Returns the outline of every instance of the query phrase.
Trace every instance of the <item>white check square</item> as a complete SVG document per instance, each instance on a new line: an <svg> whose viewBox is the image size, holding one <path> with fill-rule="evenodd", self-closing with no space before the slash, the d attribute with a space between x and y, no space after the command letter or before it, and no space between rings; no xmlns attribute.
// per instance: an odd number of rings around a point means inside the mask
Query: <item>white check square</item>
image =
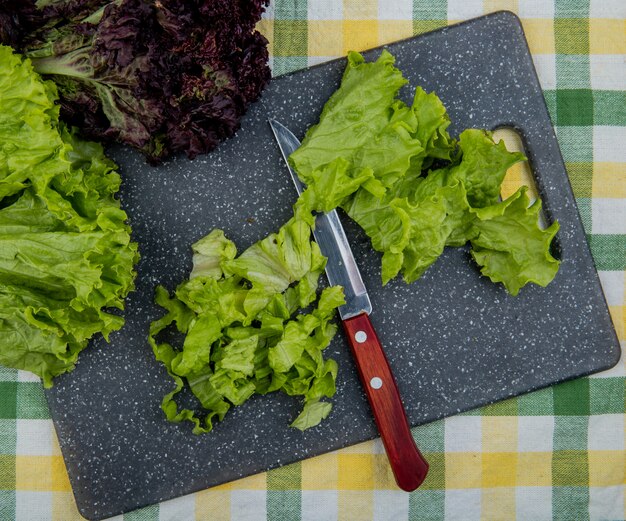
<svg viewBox="0 0 626 521"><path fill-rule="evenodd" d="M615 451L624 451L624 414L606 414L604 415L594 415L589 417L588 434L588 449L600 451L604 450Z"/></svg>
<svg viewBox="0 0 626 521"><path fill-rule="evenodd" d="M483 0L448 0L447 5L447 14L449 20L465 20L479 16L484 15Z"/></svg>
<svg viewBox="0 0 626 521"><path fill-rule="evenodd" d="M555 54L534 54L532 57L542 89L545 90L552 90L556 88L556 69Z"/></svg>
<svg viewBox="0 0 626 521"><path fill-rule="evenodd" d="M322 491L314 490L316 491L303 490L301 494L301 521L332 521L338 519L338 494L336 490L328 491L326 490Z"/></svg>
<svg viewBox="0 0 626 521"><path fill-rule="evenodd" d="M445 431L445 447L447 452L480 452L482 449L482 424L480 416L455 416L445 419L444 429Z"/></svg>
<svg viewBox="0 0 626 521"><path fill-rule="evenodd" d="M261 18L264 19L273 20L275 16L274 2L269 2L271 3L267 6L266 6L265 10L262 14Z"/></svg>
<svg viewBox="0 0 626 521"><path fill-rule="evenodd" d="M518 7L518 13L520 18L554 18L554 2L546 2L546 0L519 0Z"/></svg>
<svg viewBox="0 0 626 521"><path fill-rule="evenodd" d="M343 3L335 0L309 0L307 4L307 15L309 20L343 20Z"/></svg>
<svg viewBox="0 0 626 521"><path fill-rule="evenodd" d="M516 487L516 519L522 520L545 521L550 521L553 519L552 514L552 489L548 487Z"/></svg>
<svg viewBox="0 0 626 521"><path fill-rule="evenodd" d="M589 55L590 75L590 80L592 89L597 90L626 90L626 57L623 55L601 54Z"/></svg>
<svg viewBox="0 0 626 521"><path fill-rule="evenodd" d="M626 234L626 200L615 198L594 198L592 201L592 232L595 234ZM622 252L625 256L626 252Z"/></svg>
<svg viewBox="0 0 626 521"><path fill-rule="evenodd" d="M233 490L231 493L231 519L241 521L266 521L267 516L266 509L266 503L267 495L265 490Z"/></svg>
<svg viewBox="0 0 626 521"><path fill-rule="evenodd" d="M373 440L372 439L371 452L374 454L386 454L384 446L381 438L377 438Z"/></svg>
<svg viewBox="0 0 626 521"><path fill-rule="evenodd" d="M378 3L378 18L382 20L412 20L413 14L413 0L395 0L393 1L383 1Z"/></svg>
<svg viewBox="0 0 626 521"><path fill-rule="evenodd" d="M52 421L48 419L18 419L16 422L16 431L17 435L16 448L16 453L20 455L31 456L51 456L60 454Z"/></svg>
<svg viewBox="0 0 626 521"><path fill-rule="evenodd" d="M618 520L624 519L624 507L625 503L624 492L625 486L616 485L618 486L592 487L589 488L589 517L590 521L595 521Z"/></svg>
<svg viewBox="0 0 626 521"><path fill-rule="evenodd" d="M589 7L589 18L605 18L622 19L626 18L626 3L622 0L591 0Z"/></svg>
<svg viewBox="0 0 626 521"><path fill-rule="evenodd" d="M40 383L41 379L35 374L29 371L18 370L18 381L21 382L27 382Z"/></svg>
<svg viewBox="0 0 626 521"><path fill-rule="evenodd" d="M374 504L373 521L405 520L409 518L409 495L400 490L376 490L374 493Z"/></svg>
<svg viewBox="0 0 626 521"><path fill-rule="evenodd" d="M53 496L53 492L43 492L17 491L15 501L15 514L17 520L40 521L52 521L53 517L52 500Z"/></svg>
<svg viewBox="0 0 626 521"><path fill-rule="evenodd" d="M598 272L602 287L608 306L622 306L626 304L625 295L625 273L622 271L600 271Z"/></svg>
<svg viewBox="0 0 626 521"><path fill-rule="evenodd" d="M338 57L339 56L309 56L307 60L308 66L311 66L330 61Z"/></svg>
<svg viewBox="0 0 626 521"><path fill-rule="evenodd" d="M626 162L626 148L623 143L626 143L626 127L610 126L594 126L593 131L593 145L594 161L599 162L618 162L616 163Z"/></svg>
<svg viewBox="0 0 626 521"><path fill-rule="evenodd" d="M518 419L518 450L521 452L551 452L553 448L554 418L549 416L520 416Z"/></svg>
<svg viewBox="0 0 626 521"><path fill-rule="evenodd" d="M163 502L159 504L159 521L179 521L177 520L195 519L195 495L189 495Z"/></svg>
<svg viewBox="0 0 626 521"><path fill-rule="evenodd" d="M481 519L481 498L482 494L480 489L447 489L445 493L445 514L446 520L465 521L477 521Z"/></svg>
<svg viewBox="0 0 626 521"><path fill-rule="evenodd" d="M518 14L520 18L550 19L554 18L554 2L543 0L518 0Z"/></svg>

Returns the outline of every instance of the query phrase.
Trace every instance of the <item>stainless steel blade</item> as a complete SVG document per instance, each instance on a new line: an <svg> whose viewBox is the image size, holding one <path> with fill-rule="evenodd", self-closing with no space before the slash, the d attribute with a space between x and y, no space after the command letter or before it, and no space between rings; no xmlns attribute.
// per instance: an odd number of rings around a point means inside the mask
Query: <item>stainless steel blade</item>
<svg viewBox="0 0 626 521"><path fill-rule="evenodd" d="M346 300L346 304L339 308L340 317L345 320L363 313L370 314L372 309L369 297L337 213L335 210L328 213L316 215L316 224L313 235L323 255L327 256L326 273L330 284L343 286ZM288 162L288 157L300 146L300 142L290 130L276 120L268 120L277 141L299 195L304 190L304 186Z"/></svg>

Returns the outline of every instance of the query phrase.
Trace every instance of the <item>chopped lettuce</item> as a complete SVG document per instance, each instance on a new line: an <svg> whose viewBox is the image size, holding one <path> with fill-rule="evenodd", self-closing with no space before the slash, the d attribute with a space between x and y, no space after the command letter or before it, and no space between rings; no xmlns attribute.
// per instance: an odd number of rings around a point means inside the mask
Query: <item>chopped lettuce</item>
<svg viewBox="0 0 626 521"><path fill-rule="evenodd" d="M127 217L115 196L121 184L114 163L105 157L99 145L81 140L58 120L57 91L51 82L44 82L33 70L30 62L13 53L9 47L0 46L0 363L6 366L33 372L42 378L46 387L51 386L53 377L71 370L92 336L100 332L105 338L124 324L123 318L104 309L111 308L123 309L123 299L134 286L134 266L138 259L137 245L131 241Z"/></svg>
<svg viewBox="0 0 626 521"><path fill-rule="evenodd" d="M442 103L434 93L428 94L418 86L410 107L396 98L399 89L406 83L391 54L384 50L375 62L367 63L360 54L352 52L340 87L327 102L321 114L319 123L309 129L301 145L288 159L307 187L299 202L311 211L326 212L339 206L364 229L376 250L382 253L381 270L383 285L400 273L408 283L416 280L434 263L447 246L461 246L469 241L472 246L472 256L481 267L481 272L495 282L501 282L513 296L529 281L544 286L555 277L559 263L550 253L551 242L559 227L556 221L545 231L538 226L539 201L531 207L523 189L503 202L500 198L500 187L507 171L513 164L526 159L522 154L507 152L503 142L495 143L490 132L476 129L464 130L456 143L447 132L450 120Z"/></svg>
<svg viewBox="0 0 626 521"><path fill-rule="evenodd" d="M156 289L156 302L167 311L166 315L151 324L149 340L157 359L163 363L175 384L175 389L164 397L162 407L169 421L179 422L185 420L193 423L195 434L212 431L214 418L222 420L230 407L240 405L253 395L279 391L304 398L304 409L291 425L302 430L315 426L329 414L333 404L321 400L334 396L337 365L332 359L324 359L322 352L328 346L336 331L336 326L331 322L336 308L344 303L342 287L325 288L317 297L318 281L326 263L311 235L312 216L296 212L295 216L275 233L255 244L238 256L235 245L216 229L193 245L193 269L188 280L181 283L171 297L163 286ZM179 407L174 399L186 384L204 410L202 418L193 410ZM180 346L161 341L159 334L172 325L186 337Z"/></svg>

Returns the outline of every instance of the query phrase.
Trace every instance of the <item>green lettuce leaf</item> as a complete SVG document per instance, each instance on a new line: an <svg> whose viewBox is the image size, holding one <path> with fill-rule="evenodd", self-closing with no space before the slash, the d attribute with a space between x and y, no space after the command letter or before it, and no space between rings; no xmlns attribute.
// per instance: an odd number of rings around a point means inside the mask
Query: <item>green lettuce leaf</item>
<svg viewBox="0 0 626 521"><path fill-rule="evenodd" d="M318 424L329 415L332 408L331 404L327 402L311 401L306 403L302 411L290 426L303 431Z"/></svg>
<svg viewBox="0 0 626 521"><path fill-rule="evenodd" d="M215 230L192 246L194 267L189 280L182 282L171 297L163 287L157 287L155 302L166 310L166 315L150 324L149 342L157 359L163 362L176 387L163 398L162 408L170 422L191 421L196 434L212 431L214 418L222 419L231 406L240 406L253 395L277 391L304 398L304 413L293 425L302 429L312 427L329 414L332 404L319 400L334 396L338 364L323 357L322 352L329 344L337 329L332 322L336 308L344 303L342 287L327 288L317 297L317 284L326 262L312 238L312 215L296 209L295 216L275 233L258 242L236 257L236 246L219 230ZM176 397L186 386L197 399L203 412L178 407ZM162 339L161 332L173 328L186 336L176 348Z"/></svg>
<svg viewBox="0 0 626 521"><path fill-rule="evenodd" d="M319 123L309 129L301 147L291 155L290 161L307 184L309 173L339 157L347 160L359 149L368 143L388 123L390 107L399 89L407 83L398 69L394 67L395 58L385 49L376 62L367 63L359 53L353 52L348 53L348 63L339 89L330 98L324 107Z"/></svg>
<svg viewBox="0 0 626 521"><path fill-rule="evenodd" d="M192 249L194 253L193 260L193 268L189 278L202 277L209 277L217 280L222 277L223 273L221 266L221 262L234 259L236 257L237 251L235 244L226 238L222 230L213 230L211 233L193 244Z"/></svg>
<svg viewBox="0 0 626 521"><path fill-rule="evenodd" d="M113 162L106 158L99 144L82 141L58 120L57 94L53 83L41 81L28 61L15 54L7 47L0 47L0 364L30 371L41 377L46 387L51 386L53 377L71 370L91 337L98 333L107 338L110 333L121 328L125 320L109 312L107 308L123 309L123 299L134 286L134 266L138 259L137 245L131 242L127 217L115 196L119 189L120 179Z"/></svg>
<svg viewBox="0 0 626 521"><path fill-rule="evenodd" d="M451 168L450 175L462 181L467 191L467 201L472 208L481 208L499 203L501 186L507 171L512 165L525 159L524 154L508 152L503 141L496 144L493 140L491 133L482 130L468 129L461 133L459 141L460 152L463 160L457 165Z"/></svg>
<svg viewBox="0 0 626 521"><path fill-rule="evenodd" d="M371 240L373 248L381 253L381 277L384 284L401 273L407 283L415 281L437 260L447 246L461 246L470 241L475 244L473 257L494 282L502 282L512 294L517 294L520 287L529 282L545 285L555 276L559 263L548 252L558 224L542 231L537 225L539 206L524 206L524 197L514 203L500 202L500 189L507 170L514 164L525 159L522 154L508 152L503 142L495 143L490 132L471 128L462 132L457 143L447 133L450 120L444 106L436 95L417 87L411 107L395 98L399 88L404 83L391 55L384 50L379 59L367 64L358 53L350 53L341 85L325 105L318 124L309 129L300 147L288 159L307 187L296 205L313 212L327 212L339 206L362 227ZM501 245L502 237L515 233L505 246ZM510 225L515 218L519 226Z"/></svg>
<svg viewBox="0 0 626 521"><path fill-rule="evenodd" d="M512 295L517 295L519 291L526 283L531 282L545 287L555 277L560 263L550 254L550 245L559 228L558 222L553 222L551 226L544 230L538 226L538 217L541 207L541 201L537 200L531 205L524 186L499 205L477 210L478 219L474 222L475 236L471 239L473 259L481 266L481 272L495 282L502 282Z"/></svg>

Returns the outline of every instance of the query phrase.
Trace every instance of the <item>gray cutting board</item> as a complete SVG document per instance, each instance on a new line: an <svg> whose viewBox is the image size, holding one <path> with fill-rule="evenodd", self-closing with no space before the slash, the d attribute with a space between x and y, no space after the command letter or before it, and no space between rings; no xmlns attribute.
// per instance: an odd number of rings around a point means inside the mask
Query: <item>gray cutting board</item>
<svg viewBox="0 0 626 521"><path fill-rule="evenodd" d="M82 355L75 371L58 379L47 396L80 513L91 520L104 518L376 437L375 426L341 333L326 351L339 362L338 389L330 417L318 427L304 433L287 427L301 406L297 399L281 395L256 397L233 411L208 435L194 436L189 425L168 424L159 408L161 397L173 387L163 367L155 361L146 339L148 324L163 313L151 302L157 282L172 288L188 276L191 265L190 244L218 226L243 249L276 229L289 218L295 192L266 121L269 116L283 122L300 137L316 121L325 101L338 86L346 62L339 60L275 79L246 117L239 133L212 153L191 162L182 158L153 169L138 154L126 149L112 150L124 179L121 195L142 253L135 292L127 299L126 327L111 336L111 344L97 338ZM412 425L417 425L613 366L619 358L619 348L527 45L518 19L510 13L502 12L387 46L411 84L401 92L408 102L416 85L436 91L450 112L455 136L466 127L515 127L523 138L549 220L561 221L554 252L563 262L555 281L546 288L528 286L515 298L479 274L466 249L448 249L423 278L408 286L397 280L381 288L378 257L361 231L344 217L344 223L374 306L372 317L391 364ZM371 61L381 51L366 52Z"/></svg>

